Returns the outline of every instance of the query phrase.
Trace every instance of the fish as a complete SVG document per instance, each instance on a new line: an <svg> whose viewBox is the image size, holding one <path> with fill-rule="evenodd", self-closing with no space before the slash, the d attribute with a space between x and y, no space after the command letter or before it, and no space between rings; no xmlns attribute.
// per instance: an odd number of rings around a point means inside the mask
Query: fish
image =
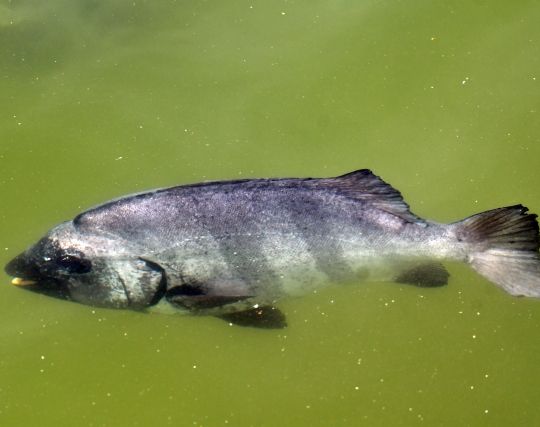
<svg viewBox="0 0 540 427"><path fill-rule="evenodd" d="M458 261L468 264L483 277L515 296L540 297L539 226L535 215L519 204L486 211L449 224L423 219L412 213L400 192L366 168L330 178L278 178L204 182L154 190L118 198L87 210L53 228L36 243L8 263L5 269L18 287L92 306L147 311L171 311L199 315L215 316L236 325L273 329L287 327L286 315L276 306L283 298L305 295L325 286L376 281L388 281L427 287L446 286L449 276L443 261Z"/></svg>

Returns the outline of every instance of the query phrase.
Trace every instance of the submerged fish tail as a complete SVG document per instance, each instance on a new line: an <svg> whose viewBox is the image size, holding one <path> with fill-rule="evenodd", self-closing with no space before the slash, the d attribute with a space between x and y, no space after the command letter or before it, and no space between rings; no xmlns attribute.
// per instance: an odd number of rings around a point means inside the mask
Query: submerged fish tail
<svg viewBox="0 0 540 427"><path fill-rule="evenodd" d="M540 279L539 228L536 215L527 213L528 209L520 204L496 209L477 214L455 224L456 228L456 237L461 241L469 244L471 250L467 258L472 267L480 274L499 286L512 295L540 297Z"/></svg>

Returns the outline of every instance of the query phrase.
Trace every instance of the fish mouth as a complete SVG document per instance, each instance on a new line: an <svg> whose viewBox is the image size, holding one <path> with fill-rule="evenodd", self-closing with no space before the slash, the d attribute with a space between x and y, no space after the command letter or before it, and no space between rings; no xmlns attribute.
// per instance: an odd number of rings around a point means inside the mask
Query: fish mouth
<svg viewBox="0 0 540 427"><path fill-rule="evenodd" d="M61 299L71 299L66 285L57 279L49 277L44 277L35 266L28 259L23 253L11 260L5 267L5 272L9 275L13 277L11 284L19 288Z"/></svg>
<svg viewBox="0 0 540 427"><path fill-rule="evenodd" d="M5 267L5 272L9 275L16 278L12 282L12 284L22 286L29 284L29 282L34 281L38 281L41 276L39 270L34 263L30 262L27 256L26 257L24 252L11 260Z"/></svg>
<svg viewBox="0 0 540 427"><path fill-rule="evenodd" d="M36 280L25 279L18 277L16 277L12 279L11 283L15 286L27 286L34 285L38 283Z"/></svg>
<svg viewBox="0 0 540 427"><path fill-rule="evenodd" d="M70 300L70 295L66 285L59 281L52 278L30 279L16 277L12 279L11 284L19 288L59 299Z"/></svg>

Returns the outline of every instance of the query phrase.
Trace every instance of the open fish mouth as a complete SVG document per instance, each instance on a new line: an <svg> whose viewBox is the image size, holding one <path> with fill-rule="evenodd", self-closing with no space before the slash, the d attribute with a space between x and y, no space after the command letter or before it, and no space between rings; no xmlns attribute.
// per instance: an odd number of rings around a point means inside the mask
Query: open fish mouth
<svg viewBox="0 0 540 427"><path fill-rule="evenodd" d="M36 279L30 279L19 277L12 278L11 284L19 288L37 293L56 298L68 300L71 299L67 287L61 282L55 279L50 278Z"/></svg>
<svg viewBox="0 0 540 427"><path fill-rule="evenodd" d="M38 283L37 280L25 279L18 277L12 279L11 284L17 286L25 287L26 286L36 285Z"/></svg>
<svg viewBox="0 0 540 427"><path fill-rule="evenodd" d="M13 277L11 284L20 288L34 292L43 294L57 298L64 299L69 299L69 293L66 285L59 280L49 277L44 277L33 263L29 261L27 257L23 253L11 260L5 267L5 272L9 275Z"/></svg>
<svg viewBox="0 0 540 427"><path fill-rule="evenodd" d="M11 283L16 286L20 286L22 287L32 285L42 280L42 274L35 264L23 253L22 253L11 260L4 268L5 272L10 276L14 277Z"/></svg>

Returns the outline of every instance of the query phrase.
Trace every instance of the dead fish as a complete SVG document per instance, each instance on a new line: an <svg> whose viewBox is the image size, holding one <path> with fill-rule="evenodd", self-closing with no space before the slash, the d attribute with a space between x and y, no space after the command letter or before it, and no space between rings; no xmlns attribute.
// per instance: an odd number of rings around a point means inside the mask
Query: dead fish
<svg viewBox="0 0 540 427"><path fill-rule="evenodd" d="M286 326L286 318L275 305L282 297L305 294L325 285L366 281L392 281L423 286L439 286L448 283L448 273L440 261L455 260L467 263L480 274L513 295L540 297L539 227L535 215L522 205L504 207L477 214L455 223L443 224L422 219L412 213L399 192L370 171L365 169L334 178L257 179L200 183L150 191L117 199L88 210L53 228L39 241L6 265L6 272L15 278L13 284L38 292L95 306L141 310L166 306L194 314L213 315L239 325L277 328Z"/></svg>

